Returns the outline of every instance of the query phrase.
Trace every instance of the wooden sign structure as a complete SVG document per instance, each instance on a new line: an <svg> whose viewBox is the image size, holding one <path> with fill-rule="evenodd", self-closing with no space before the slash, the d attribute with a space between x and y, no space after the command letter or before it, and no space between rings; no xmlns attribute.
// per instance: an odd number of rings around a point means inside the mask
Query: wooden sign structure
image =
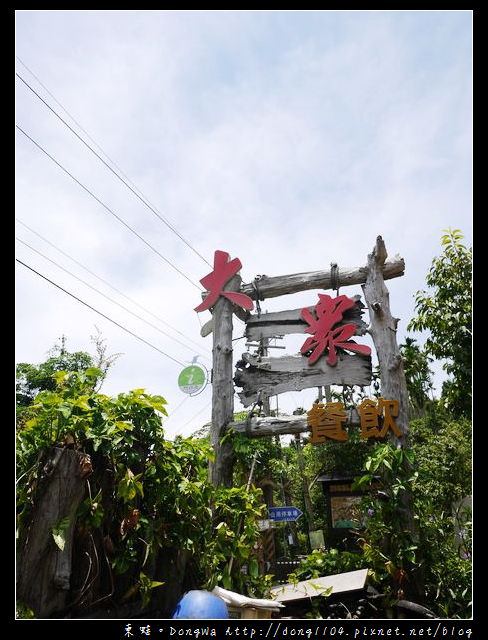
<svg viewBox="0 0 488 640"><path fill-rule="evenodd" d="M402 437L391 436L397 447L402 446L408 431L408 398L402 360L396 338L398 319L392 316L389 304L389 296L384 280L402 276L405 268L403 259L397 256L392 260L387 260L387 253L382 237L378 236L373 251L368 256L366 265L355 269L345 268L272 277L263 276L249 284L243 284L237 272L224 284L220 283L220 293L209 292L215 302L212 308L213 320L202 328L202 336L213 331L212 422L210 435L215 454L215 461L210 467L210 478L214 485L232 486L233 455L231 442L220 442L229 426L250 436L276 435L309 431L305 417L253 418L250 425L233 423L234 403L234 383L243 389L239 395L243 405L248 406L260 399L286 392L327 385L352 385L369 386L371 378L371 357L341 352L336 366L329 366L322 357L311 367L305 355L288 356L273 358L245 354L238 364L234 382L232 375L232 345L233 313L246 322L246 337L250 340L259 340L273 336L304 332L306 326L299 309L267 314L250 314L249 298L257 301L312 289L335 289L361 283L369 312L370 326L366 326L361 317L363 306L357 296L353 308L344 313L343 322L355 324L355 335L364 335L367 331L372 337L379 361L382 393L384 397L397 399L399 404L398 425ZM359 418L351 412L350 418L357 423Z"/></svg>

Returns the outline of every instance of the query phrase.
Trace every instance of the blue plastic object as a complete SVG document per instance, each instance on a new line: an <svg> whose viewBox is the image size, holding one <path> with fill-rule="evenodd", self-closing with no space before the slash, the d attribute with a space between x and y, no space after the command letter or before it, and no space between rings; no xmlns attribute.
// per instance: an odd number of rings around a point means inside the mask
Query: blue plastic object
<svg viewBox="0 0 488 640"><path fill-rule="evenodd" d="M186 593L180 600L177 605L172 617L174 619L225 619L229 618L227 606L225 602L219 597L205 590L193 590Z"/></svg>

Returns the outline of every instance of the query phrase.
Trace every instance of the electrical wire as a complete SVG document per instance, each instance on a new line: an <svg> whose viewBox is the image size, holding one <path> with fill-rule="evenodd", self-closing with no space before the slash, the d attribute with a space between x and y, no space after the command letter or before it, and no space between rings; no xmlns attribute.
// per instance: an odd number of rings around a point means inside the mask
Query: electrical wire
<svg viewBox="0 0 488 640"><path fill-rule="evenodd" d="M184 367L184 363L164 352L154 345L125 327L105 314L99 311L73 294L45 276L21 260L16 257L16 262L17 262L62 291L76 300L96 313L131 335L148 346L157 351L164 356Z"/></svg>
<svg viewBox="0 0 488 640"><path fill-rule="evenodd" d="M206 351L208 353L212 353L204 347L203 347L161 318L153 313L148 309L129 296L125 294L106 280L92 271L87 267L64 251L25 223L20 218L16 217L16 221L53 248L86 271L94 277L123 297L175 332L188 341L192 343L199 349Z"/></svg>
<svg viewBox="0 0 488 640"><path fill-rule="evenodd" d="M72 174L37 142L18 125L16 123L16 128L36 146L74 181L81 187L114 217L142 241L147 246L162 259L196 288L201 291L201 287L192 280L183 272L169 260L164 256L127 223L111 209Z"/></svg>
<svg viewBox="0 0 488 640"><path fill-rule="evenodd" d="M180 428L182 429L186 428L188 425L202 413L211 405L212 401L211 399L204 407L200 410L184 425Z"/></svg>
<svg viewBox="0 0 488 640"><path fill-rule="evenodd" d="M88 148L113 174L163 223L199 257L210 267L212 266L181 234L153 207L145 197L141 197L138 192L134 189L83 139L57 112L54 108L50 106L20 74L16 72L16 75L24 84L61 122Z"/></svg>
<svg viewBox="0 0 488 640"><path fill-rule="evenodd" d="M136 186L117 164L104 150L81 124L57 99L55 95L47 88L36 74L24 63L17 55L16 58L20 63L28 72L31 75L35 78L38 83L46 92L87 137L109 161L114 166L115 166L120 173L139 193L145 197L141 190Z"/></svg>
<svg viewBox="0 0 488 640"><path fill-rule="evenodd" d="M70 271L38 250L36 249L20 238L16 237L16 240L24 245L34 252L53 264L60 269L108 300L112 303L115 304L125 311L129 313L149 326L158 331L165 336L173 340L182 346L194 353L194 348L186 344L167 333L155 325L107 295ZM197 355L204 357L201 353Z"/></svg>
<svg viewBox="0 0 488 640"><path fill-rule="evenodd" d="M165 423L174 416L174 415L188 399L188 398L192 397L189 395L185 395L185 396L183 399L170 414L166 417L165 422Z"/></svg>

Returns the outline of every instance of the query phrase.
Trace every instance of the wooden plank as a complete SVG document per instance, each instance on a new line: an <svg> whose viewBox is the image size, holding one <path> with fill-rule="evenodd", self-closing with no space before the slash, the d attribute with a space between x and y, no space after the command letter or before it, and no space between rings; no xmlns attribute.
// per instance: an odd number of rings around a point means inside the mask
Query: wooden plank
<svg viewBox="0 0 488 640"><path fill-rule="evenodd" d="M333 288L331 269L319 271L308 272L272 277L264 275L257 282L260 300L312 289L329 289ZM339 271L337 281L337 285L341 287L365 283L368 271L368 266L352 268L339 266ZM405 267L403 258L396 256L393 260L387 261L382 265L383 276L384 280L403 276ZM241 286L240 291L256 301L257 295L253 283L248 283Z"/></svg>
<svg viewBox="0 0 488 640"><path fill-rule="evenodd" d="M314 365L309 365L307 357L299 354L276 357L266 357L244 352L242 356L241 362L250 367L265 371L276 373L277 372L300 373L306 376L308 372L322 373L326 375L331 375L335 378L343 378L350 370L353 374L359 371L363 371L365 366L370 365L371 360L370 356L356 355L342 352L338 354L338 361L336 366L330 366L327 362L325 357L321 357ZM333 382L329 384L361 384L359 383L346 383ZM361 386L368 386L370 381L360 385ZM314 386L322 386L318 384Z"/></svg>
<svg viewBox="0 0 488 640"><path fill-rule="evenodd" d="M266 417L253 417L249 424L242 422L232 422L227 426L237 432L245 434L252 438L270 436L289 434L297 434L309 432L306 413L302 415L294 416ZM357 426L360 424L359 418L356 408L347 410L347 419L346 424Z"/></svg>
<svg viewBox="0 0 488 640"><path fill-rule="evenodd" d="M362 569L340 574L301 581L296 584L288 584L271 588L271 593L274 599L278 602L283 603L296 601L321 595L330 589L332 589L331 595L361 590L365 588L368 570Z"/></svg>
<svg viewBox="0 0 488 640"><path fill-rule="evenodd" d="M248 340L259 341L260 339L291 334L299 334L304 332L308 325L300 316L303 308L285 311L250 315L246 323L246 330L245 335ZM367 331L367 325L362 319L363 309L365 308L358 295L352 297L356 302L356 306L352 309L345 312L343 319L337 326L349 323L355 324L357 328L355 335L364 335ZM311 311L314 307L312 306L307 308Z"/></svg>
<svg viewBox="0 0 488 640"><path fill-rule="evenodd" d="M321 358L315 365L309 366L307 357L299 355L276 358L268 358L244 354L242 360L237 363L237 368L234 380L236 386L241 387L243 391L238 395L244 407L248 406L257 400L259 390L266 397L290 391L298 391L308 388L329 385L347 385L370 386L372 374L371 357L352 355L341 353L336 366L332 367L327 364L325 358Z"/></svg>

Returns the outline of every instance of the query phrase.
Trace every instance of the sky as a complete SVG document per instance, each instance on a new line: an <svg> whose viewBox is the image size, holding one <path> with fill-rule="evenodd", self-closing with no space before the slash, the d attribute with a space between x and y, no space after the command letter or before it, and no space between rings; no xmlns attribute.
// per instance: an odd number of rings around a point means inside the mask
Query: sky
<svg viewBox="0 0 488 640"><path fill-rule="evenodd" d="M197 286L218 248L241 260L243 282L251 282L259 273L271 276L326 269L335 261L342 268L364 266L379 234L383 237L389 254L405 258L405 276L387 282L393 316L399 317L398 340L402 343L415 310L414 293L423 288L432 259L441 252L440 239L446 227L461 229L469 246L472 240L472 11L364 11L16 10L16 71L111 167L125 175L160 217L148 208L16 77L16 124L147 242L154 251L68 176L17 128L16 142L16 237L104 294L98 293L16 239L17 258L152 345L143 343L16 262L16 362L42 363L63 334L69 351L95 351L90 337L100 330L110 354L119 354L101 390L111 395L142 387L167 399L169 417L164 420L167 437L189 435L211 420L211 384L197 396L186 396L177 386L179 372L196 357L210 370L212 337L200 338L200 327L211 317L209 310L198 315L193 309L202 300ZM318 290L262 301L262 310L275 311L314 305ZM279 411L288 412L313 404L316 389L278 396ZM234 321L234 360L246 350L242 321ZM296 354L305 336L291 336L279 343L287 347L271 355ZM342 288L339 293L351 296L362 293L360 285ZM439 362L434 367L437 390L444 376ZM135 317L115 301L153 325ZM243 409L235 396L235 411ZM413 334L422 343L426 336Z"/></svg>

